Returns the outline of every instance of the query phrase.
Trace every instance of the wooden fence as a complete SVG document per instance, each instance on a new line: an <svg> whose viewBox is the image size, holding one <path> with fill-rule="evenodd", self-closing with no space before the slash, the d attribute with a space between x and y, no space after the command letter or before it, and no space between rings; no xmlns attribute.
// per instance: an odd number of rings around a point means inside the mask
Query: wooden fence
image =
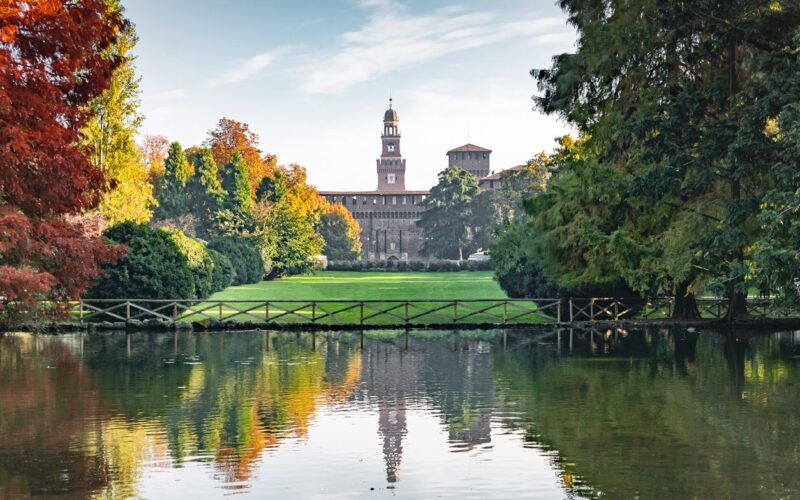
<svg viewBox="0 0 800 500"><path fill-rule="evenodd" d="M200 322L228 322L233 321L272 324L351 326L394 326L480 324L503 325L518 324L558 324L629 320L653 320L670 318L674 305L672 298L661 298L646 300L638 298L573 298L565 299L393 300L320 300L316 301L300 300L255 301L251 300L86 300L73 303L74 319L81 321L135 322L149 320ZM782 308L771 299L749 299L748 304L749 316L778 318L797 317L799 311ZM723 298L702 298L697 300L702 319L721 319L727 315L727 301Z"/></svg>

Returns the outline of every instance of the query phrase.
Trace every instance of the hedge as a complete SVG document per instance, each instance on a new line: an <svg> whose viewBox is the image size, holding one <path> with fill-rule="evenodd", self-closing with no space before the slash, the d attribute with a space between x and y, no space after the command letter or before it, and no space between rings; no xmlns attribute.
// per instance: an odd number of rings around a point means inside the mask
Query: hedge
<svg viewBox="0 0 800 500"><path fill-rule="evenodd" d="M412 271L421 272L447 272L470 271L487 271L492 269L492 265L491 261L455 261L445 260L425 262L423 261L330 261L325 269L335 271L373 271L406 272Z"/></svg>

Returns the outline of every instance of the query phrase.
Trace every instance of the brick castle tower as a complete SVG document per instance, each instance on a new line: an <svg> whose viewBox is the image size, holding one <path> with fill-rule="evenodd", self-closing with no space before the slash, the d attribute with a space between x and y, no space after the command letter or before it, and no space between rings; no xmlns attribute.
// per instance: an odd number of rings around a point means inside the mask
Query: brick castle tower
<svg viewBox="0 0 800 500"><path fill-rule="evenodd" d="M384 114L383 131L381 136L382 142L382 148L381 157L377 159L378 191L405 191L405 182L406 160L401 157L400 148L400 137L398 114L392 107L392 100L390 97L389 102L389 107Z"/></svg>

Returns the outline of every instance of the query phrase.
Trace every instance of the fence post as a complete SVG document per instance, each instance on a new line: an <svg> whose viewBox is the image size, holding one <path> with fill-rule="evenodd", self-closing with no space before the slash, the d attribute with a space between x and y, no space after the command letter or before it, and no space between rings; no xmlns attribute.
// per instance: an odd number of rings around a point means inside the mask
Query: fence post
<svg viewBox="0 0 800 500"><path fill-rule="evenodd" d="M130 305L131 307L130 301L126 301L126 322L129 321L130 321Z"/></svg>
<svg viewBox="0 0 800 500"><path fill-rule="evenodd" d="M590 321L593 322L594 322L594 303L595 299L591 297L590 302Z"/></svg>
<svg viewBox="0 0 800 500"><path fill-rule="evenodd" d="M408 324L409 319L409 305L408 301L406 301L404 307L404 320L405 324Z"/></svg>
<svg viewBox="0 0 800 500"><path fill-rule="evenodd" d="M218 307L219 319L222 320L223 314L223 306L222 302L219 302Z"/></svg>
<svg viewBox="0 0 800 500"><path fill-rule="evenodd" d="M80 319L80 323L83 323L84 311L82 298L79 302L80 309L79 314Z"/></svg>
<svg viewBox="0 0 800 500"><path fill-rule="evenodd" d="M269 301L266 301L265 304L265 322L268 322L269 320Z"/></svg>
<svg viewBox="0 0 800 500"><path fill-rule="evenodd" d="M508 316L507 311L508 302L509 301L505 300L503 306L504 306L503 323L506 324L508 320Z"/></svg>
<svg viewBox="0 0 800 500"><path fill-rule="evenodd" d="M360 300L360 325L362 325L363 327L364 321L364 302ZM363 347L363 330L362 332L362 349Z"/></svg>
<svg viewBox="0 0 800 500"><path fill-rule="evenodd" d="M315 323L316 319L316 303L314 300L312 303L312 323Z"/></svg>
<svg viewBox="0 0 800 500"><path fill-rule="evenodd" d="M561 304L561 300L559 298L556 303L557 311L557 324L561 325L561 307L560 309ZM559 344L560 342L560 332L559 334Z"/></svg>
<svg viewBox="0 0 800 500"><path fill-rule="evenodd" d="M619 309L618 304L619 306L619 300L615 300L614 305L614 319L617 320L619 319Z"/></svg>
<svg viewBox="0 0 800 500"><path fill-rule="evenodd" d="M174 320L177 320L178 313L177 312L177 302L174 302L172 303L173 307L173 315L172 315Z"/></svg>
<svg viewBox="0 0 800 500"><path fill-rule="evenodd" d="M570 323L573 323L574 321L573 310L573 301L571 297L569 300L569 313Z"/></svg>
<svg viewBox="0 0 800 500"><path fill-rule="evenodd" d="M453 302L453 321L454 323L457 322L457 302L458 302L457 300Z"/></svg>

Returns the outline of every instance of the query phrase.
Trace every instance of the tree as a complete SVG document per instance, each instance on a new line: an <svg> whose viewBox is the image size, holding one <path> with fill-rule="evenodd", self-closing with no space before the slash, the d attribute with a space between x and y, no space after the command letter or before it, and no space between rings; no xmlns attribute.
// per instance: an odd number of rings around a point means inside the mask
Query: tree
<svg viewBox="0 0 800 500"><path fill-rule="evenodd" d="M218 177L218 169L210 149L202 148L191 153L188 159L194 167L194 173L187 185L188 196L190 200L191 210L194 214L199 226L197 233L206 238L210 233L212 221L216 213L222 206L225 194Z"/></svg>
<svg viewBox="0 0 800 500"><path fill-rule="evenodd" d="M187 299L196 297L195 279L187 256L170 233L161 229L154 229L145 224L125 222L110 227L104 232L104 236L113 242L126 245L127 251L124 256L112 264L104 264L102 276L97 283L87 294L87 298L107 299L128 298L155 299Z"/></svg>
<svg viewBox="0 0 800 500"><path fill-rule="evenodd" d="M270 208L267 226L274 235L275 250L270 277L274 278L294 274L300 274L310 271L315 265L314 256L321 254L325 243L321 236L315 232L312 224L306 216L295 208L284 203L279 203Z"/></svg>
<svg viewBox="0 0 800 500"><path fill-rule="evenodd" d="M222 170L222 186L226 194L226 205L230 210L245 212L251 207L251 188L248 179L248 168L243 157L236 151Z"/></svg>
<svg viewBox="0 0 800 500"><path fill-rule="evenodd" d="M229 259L233 267L233 285L239 285L259 282L264 278L265 272L264 265L258 249L258 242L253 238L249 238L241 236L226 236L211 240L207 248L217 251Z"/></svg>
<svg viewBox="0 0 800 500"><path fill-rule="evenodd" d="M288 192L289 188L287 177L284 169L279 167L273 172L272 176L268 176L263 178L256 191L256 197L257 201L278 202L284 198Z"/></svg>
<svg viewBox="0 0 800 500"><path fill-rule="evenodd" d="M361 228L350 212L342 204L330 204L326 212L322 214L315 229L325 241L325 254L329 260L337 261L357 260L361 258L362 248L360 237Z"/></svg>
<svg viewBox="0 0 800 500"><path fill-rule="evenodd" d="M126 22L100 0L76 2L10 0L4 2L0 12L0 137L0 308L0 321L15 321L25 314L61 314L65 312L65 301L78 298L100 272L100 265L112 261L122 250L108 245L96 235L87 234L82 225L67 217L98 207L105 184L103 173L92 166L84 149L76 146L80 132L89 118L88 104L108 87L114 70L122 61L108 52L125 28ZM59 301L58 308L35 308L39 298Z"/></svg>
<svg viewBox="0 0 800 500"><path fill-rule="evenodd" d="M796 101L797 95L790 72L782 73L791 80L764 79L778 66L794 58L786 48L793 46L800 20L800 6L792 2L769 3L734 0L721 4L708 0L684 3L603 1L598 5L566 0L560 3L579 35L576 53L556 55L552 69L534 72L543 93L536 102L544 112L561 114L589 138L597 161L608 168L631 176L629 199L632 208L616 236L644 249L650 241L665 243L675 239L671 232L680 236L683 248L672 256L678 264L662 266L657 272L628 266L653 265L651 258L620 259L621 266L638 274L637 287L673 290L678 296L716 282L729 298L729 319L744 313L752 251L763 234L757 220L765 190L775 182L772 169L779 154L766 130L784 106ZM703 221L701 227L689 231L687 220ZM647 207L640 214L635 207ZM615 252L626 248L617 245Z"/></svg>
<svg viewBox="0 0 800 500"><path fill-rule="evenodd" d="M106 181L105 193L100 204L100 213L111 223L127 220L142 222L148 221L152 215L151 207L156 203L147 168L134 139L143 118L138 111L140 101L139 79L135 75L134 58L129 54L139 40L133 24L126 23L116 42L110 49L108 57L121 62L115 70L109 87L89 104L92 116L81 132L81 142L91 153L90 158L94 167L104 172ZM111 11L121 13L122 8L118 0L105 0Z"/></svg>
<svg viewBox="0 0 800 500"><path fill-rule="evenodd" d="M474 232L476 248L488 249L496 240L498 232L502 227L513 221L528 219L523 202L527 199L533 197L544 190L550 175L551 162L546 153L542 152L522 166L505 170L500 173L498 179L500 187L496 189L490 189L482 191L475 197L473 204L473 216L470 222Z"/></svg>
<svg viewBox="0 0 800 500"><path fill-rule="evenodd" d="M150 175L151 182L154 182L164 174L164 163L168 153L169 145L169 141L165 136L157 135L145 134L139 147Z"/></svg>
<svg viewBox="0 0 800 500"><path fill-rule="evenodd" d="M450 167L439 173L439 181L424 202L425 209L417 223L424 231L424 240L421 250L422 255L432 255L439 258L456 258L463 261L465 255L474 250L473 231L470 223L472 216L472 201L479 191L477 179L470 173L458 167Z"/></svg>
<svg viewBox="0 0 800 500"><path fill-rule="evenodd" d="M188 199L186 191L186 186L191 176L190 166L186 158L182 146L177 142L173 142L170 146L166 160L164 174L160 182L157 195L159 206L156 212L157 218L166 219L184 214L189 210Z"/></svg>
<svg viewBox="0 0 800 500"><path fill-rule="evenodd" d="M249 125L224 117L219 120L216 128L208 131L208 138L204 141L204 145L212 150L217 165L225 165L229 163L234 153L239 153L245 162L251 193L255 193L263 178L271 175L275 167L275 157L270 155L263 155L258 146L259 136L249 129Z"/></svg>

